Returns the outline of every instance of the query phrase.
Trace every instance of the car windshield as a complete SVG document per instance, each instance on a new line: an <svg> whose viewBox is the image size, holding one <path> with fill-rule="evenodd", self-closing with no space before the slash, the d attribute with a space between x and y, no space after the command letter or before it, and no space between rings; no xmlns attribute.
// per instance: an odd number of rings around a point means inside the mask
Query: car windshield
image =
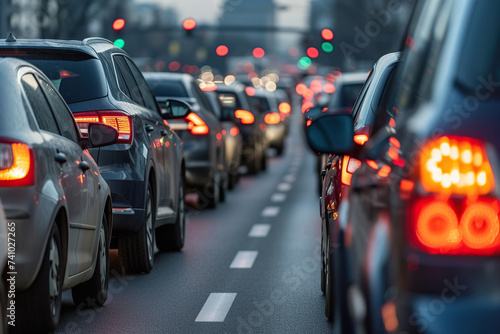
<svg viewBox="0 0 500 334"><path fill-rule="evenodd" d="M463 47L463 53L457 74L457 80L458 84L469 92L474 92L478 86L484 81L491 81L495 83L500 82L500 20L498 20L498 14L500 11L500 2L496 1L478 1L475 7L470 26L467 30ZM499 97L500 91L498 88L492 93ZM478 55L481 55L481 61L477 61Z"/></svg>
<svg viewBox="0 0 500 334"><path fill-rule="evenodd" d="M14 55L7 50L0 50L0 56L14 56L27 61L39 68L51 81L68 104L101 98L107 95L107 88L103 70L100 61L88 55L82 53L74 54L45 54L45 52L35 53L37 50L28 52L18 51Z"/></svg>
<svg viewBox="0 0 500 334"><path fill-rule="evenodd" d="M157 79L145 78L150 86L153 93L156 97L181 97L185 98L189 97L189 96L182 82L178 81L156 80Z"/></svg>

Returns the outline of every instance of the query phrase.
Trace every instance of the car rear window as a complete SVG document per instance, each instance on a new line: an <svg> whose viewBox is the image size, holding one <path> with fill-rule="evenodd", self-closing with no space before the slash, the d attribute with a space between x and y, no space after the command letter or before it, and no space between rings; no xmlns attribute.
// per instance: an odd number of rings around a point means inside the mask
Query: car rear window
<svg viewBox="0 0 500 334"><path fill-rule="evenodd" d="M4 49L0 51L0 57L5 56L20 58L32 64L40 69L51 81L68 104L101 98L107 95L107 87L103 69L100 61L87 54L72 52L74 53L57 54L34 50L23 51L19 50L15 52Z"/></svg>
<svg viewBox="0 0 500 334"><path fill-rule="evenodd" d="M249 96L249 102L252 107L262 113L262 112L266 112L271 110L271 108L269 104L269 102L266 97Z"/></svg>
<svg viewBox="0 0 500 334"><path fill-rule="evenodd" d="M181 81L177 81L157 80L149 78L146 78L146 82L147 81L153 93L157 97L182 97L186 98L189 97L184 85Z"/></svg>

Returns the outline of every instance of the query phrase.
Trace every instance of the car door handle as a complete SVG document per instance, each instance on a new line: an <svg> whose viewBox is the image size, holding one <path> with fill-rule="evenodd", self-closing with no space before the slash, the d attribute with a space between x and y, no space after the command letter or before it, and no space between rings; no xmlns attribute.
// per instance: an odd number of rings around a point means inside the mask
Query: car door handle
<svg viewBox="0 0 500 334"><path fill-rule="evenodd" d="M148 132L152 132L154 129L155 128L151 125L147 125L145 128L146 131Z"/></svg>
<svg viewBox="0 0 500 334"><path fill-rule="evenodd" d="M161 129L161 134L163 137L168 135L168 131L164 129L162 131Z"/></svg>
<svg viewBox="0 0 500 334"><path fill-rule="evenodd" d="M56 153L55 157L55 161L59 163L60 164L62 164L66 162L67 160L67 158L65 154L61 152L57 152L59 153Z"/></svg>
<svg viewBox="0 0 500 334"><path fill-rule="evenodd" d="M88 162L84 161L80 161L79 166L82 171L85 172L90 169L90 166Z"/></svg>

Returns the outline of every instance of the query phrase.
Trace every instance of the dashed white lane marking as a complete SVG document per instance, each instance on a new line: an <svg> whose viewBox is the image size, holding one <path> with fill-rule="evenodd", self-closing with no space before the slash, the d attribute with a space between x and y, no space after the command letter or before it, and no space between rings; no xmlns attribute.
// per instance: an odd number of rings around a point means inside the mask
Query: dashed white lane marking
<svg viewBox="0 0 500 334"><path fill-rule="evenodd" d="M271 228L271 225L269 224L254 224L249 233L249 237L262 237L260 238L267 237L267 236Z"/></svg>
<svg viewBox="0 0 500 334"><path fill-rule="evenodd" d="M270 206L265 208L264 209L261 213L261 216L266 217L274 217L278 215L280 211L280 207L274 206Z"/></svg>
<svg viewBox="0 0 500 334"><path fill-rule="evenodd" d="M292 186L290 183L281 183L277 186L277 190L280 191L287 191L291 190Z"/></svg>
<svg viewBox="0 0 500 334"><path fill-rule="evenodd" d="M230 268L235 269L248 269L252 268L253 265L258 254L258 251L239 251L236 255L232 262L230 266Z"/></svg>
<svg viewBox="0 0 500 334"><path fill-rule="evenodd" d="M292 183L293 182L295 182L296 178L297 177L293 174L288 174L290 175L286 175L284 178L284 181Z"/></svg>
<svg viewBox="0 0 500 334"><path fill-rule="evenodd" d="M236 297L237 293L211 293L197 317L195 322L223 322L233 303Z"/></svg>
<svg viewBox="0 0 500 334"><path fill-rule="evenodd" d="M282 193L276 193L271 196L271 201L274 202L284 202L286 199L286 194Z"/></svg>

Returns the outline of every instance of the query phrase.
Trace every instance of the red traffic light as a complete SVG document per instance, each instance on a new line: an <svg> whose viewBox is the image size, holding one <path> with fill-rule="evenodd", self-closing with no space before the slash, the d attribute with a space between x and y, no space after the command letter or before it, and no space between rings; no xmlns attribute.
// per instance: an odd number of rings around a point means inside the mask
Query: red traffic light
<svg viewBox="0 0 500 334"><path fill-rule="evenodd" d="M223 45L219 45L216 49L216 54L219 56L225 56L228 54L228 50L229 51L227 46Z"/></svg>
<svg viewBox="0 0 500 334"><path fill-rule="evenodd" d="M315 48L313 47L309 47L307 50L307 55L311 58L317 58L319 55L319 51Z"/></svg>
<svg viewBox="0 0 500 334"><path fill-rule="evenodd" d="M263 49L259 47L258 47L253 50L253 56L256 58L260 58L264 57L265 53L264 49Z"/></svg>
<svg viewBox="0 0 500 334"><path fill-rule="evenodd" d="M184 20L182 25L184 29L190 31L188 30L193 30L196 26L196 21L194 19L190 18Z"/></svg>
<svg viewBox="0 0 500 334"><path fill-rule="evenodd" d="M116 19L113 23L112 28L116 31L118 31L124 28L125 24L125 20L120 18L121 19Z"/></svg>
<svg viewBox="0 0 500 334"><path fill-rule="evenodd" d="M328 29L324 29L321 31L321 35L323 39L328 40L328 41L333 39L334 38L334 34L332 30Z"/></svg>

